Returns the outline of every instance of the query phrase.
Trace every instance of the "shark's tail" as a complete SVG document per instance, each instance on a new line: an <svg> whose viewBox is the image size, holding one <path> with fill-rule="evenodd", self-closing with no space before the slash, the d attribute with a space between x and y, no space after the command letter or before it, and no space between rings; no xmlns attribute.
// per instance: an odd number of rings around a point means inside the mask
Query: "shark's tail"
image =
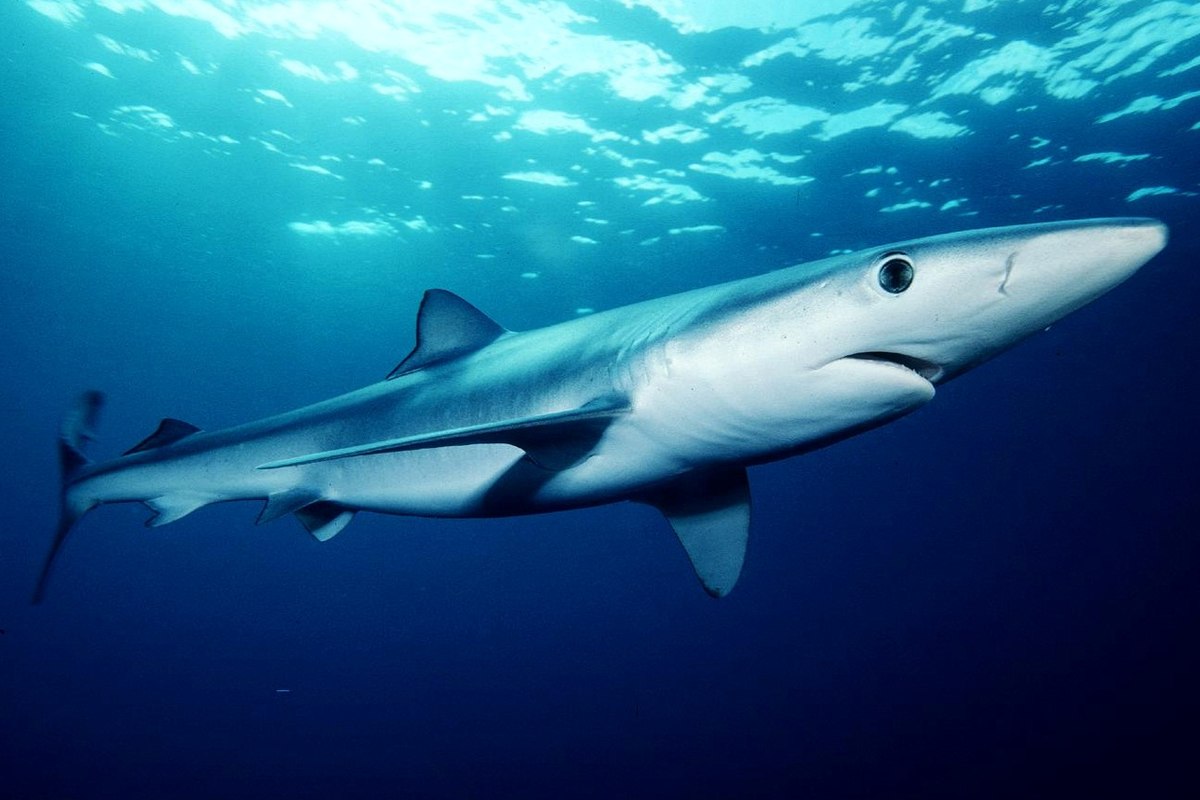
<svg viewBox="0 0 1200 800"><path fill-rule="evenodd" d="M93 433L104 398L103 394L97 391L87 391L80 396L63 420L59 437L59 449L61 472L60 515L56 533L47 556L32 599L33 604L38 604L42 601L55 559L72 527L92 506L77 507L69 498L68 491L73 479L81 469L91 462L85 455L86 445L94 438Z"/></svg>

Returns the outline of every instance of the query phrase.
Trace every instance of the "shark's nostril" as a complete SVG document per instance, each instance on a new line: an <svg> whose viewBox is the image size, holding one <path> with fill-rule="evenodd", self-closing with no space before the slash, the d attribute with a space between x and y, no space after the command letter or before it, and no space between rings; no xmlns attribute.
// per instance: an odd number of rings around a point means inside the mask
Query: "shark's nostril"
<svg viewBox="0 0 1200 800"><path fill-rule="evenodd" d="M1005 264L1005 269L1003 277L998 287L998 292L1002 295L1008 296L1007 285L1011 277L1013 268L1018 252L1013 252L1008 257Z"/></svg>

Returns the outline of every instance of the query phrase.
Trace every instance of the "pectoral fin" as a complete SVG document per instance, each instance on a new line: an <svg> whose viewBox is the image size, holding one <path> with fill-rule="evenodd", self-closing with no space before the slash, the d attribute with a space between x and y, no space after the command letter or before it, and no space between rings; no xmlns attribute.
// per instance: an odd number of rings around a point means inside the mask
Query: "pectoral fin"
<svg viewBox="0 0 1200 800"><path fill-rule="evenodd" d="M696 574L707 593L718 598L729 593L737 581L744 561L750 522L750 498L748 480L744 467L723 467L688 473L640 499L659 509L667 518L688 555Z"/></svg>
<svg viewBox="0 0 1200 800"><path fill-rule="evenodd" d="M571 410L514 418L319 452L262 464L257 469L274 469L354 457L441 447L477 444L509 444L524 450L535 463L548 469L563 469L585 457L613 419L629 410L629 404L623 397L603 397Z"/></svg>

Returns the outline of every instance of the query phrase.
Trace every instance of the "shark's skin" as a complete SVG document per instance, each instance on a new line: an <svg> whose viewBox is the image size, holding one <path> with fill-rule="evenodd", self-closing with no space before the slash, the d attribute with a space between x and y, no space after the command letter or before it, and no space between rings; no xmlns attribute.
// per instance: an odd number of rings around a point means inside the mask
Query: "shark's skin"
<svg viewBox="0 0 1200 800"><path fill-rule="evenodd" d="M1118 285L1166 245L1166 227L1154 220L1122 217L969 231L889 245L615 309L528 332L510 333L449 292L427 292L418 319L417 347L389 379L322 403L226 430L205 433L173 420L124 457L91 465L81 453L100 400L91 392L64 424L61 445L64 474L62 521L38 591L39 597L54 553L78 518L98 504L140 500L157 512L148 525L165 524L213 501L267 499L260 522L292 512L322 541L339 532L358 509L393 514L457 517L518 515L633 500L654 504L668 516L710 595L725 595L739 576L750 521L745 466L803 453L896 419L930 402L937 385L970 369Z"/></svg>

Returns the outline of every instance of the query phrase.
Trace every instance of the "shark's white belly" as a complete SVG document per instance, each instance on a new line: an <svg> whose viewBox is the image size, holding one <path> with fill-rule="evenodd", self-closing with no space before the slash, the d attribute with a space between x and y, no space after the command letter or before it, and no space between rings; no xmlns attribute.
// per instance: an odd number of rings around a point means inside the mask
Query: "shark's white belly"
<svg viewBox="0 0 1200 800"><path fill-rule="evenodd" d="M503 516L586 506L622 499L641 488L668 479L681 471L677 459L646 442L635 426L617 422L579 463L567 469L551 470L533 463L518 447L502 444L475 444L398 453L305 466L304 484L322 488L323 496L348 506L383 513L432 516Z"/></svg>
<svg viewBox="0 0 1200 800"><path fill-rule="evenodd" d="M931 384L901 367L884 367L849 358L803 374L803 379L787 389L808 398L804 413L797 414L790 397L766 393L750 408L744 386L733 392L722 391L717 376L678 369L650 376L636 391L630 412L612 422L591 449L569 468L549 470L534 463L520 448L505 444L473 444L345 459L302 467L324 497L358 508L386 513L435 516L501 516L586 506L630 498L691 471L722 464L763 461L817 446L852 431L890 420L925 404L934 396Z"/></svg>

